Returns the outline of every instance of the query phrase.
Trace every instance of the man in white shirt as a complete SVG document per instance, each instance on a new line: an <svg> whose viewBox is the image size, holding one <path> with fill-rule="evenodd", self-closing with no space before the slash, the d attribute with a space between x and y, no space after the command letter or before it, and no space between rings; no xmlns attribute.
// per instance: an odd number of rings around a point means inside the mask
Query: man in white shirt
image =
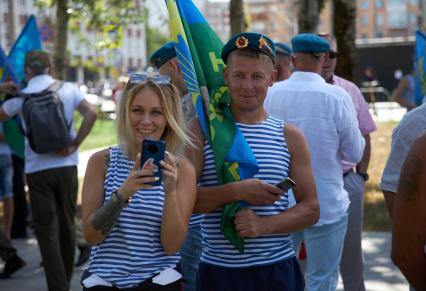
<svg viewBox="0 0 426 291"><path fill-rule="evenodd" d="M66 147L55 152L41 154L34 152L26 137L25 144L25 171L29 188L34 227L42 258L49 290L69 290L71 277L73 272L75 248L75 238L74 219L78 187L77 169L78 159L78 154L77 150L79 146L90 131L96 119L95 109L86 101L80 91L74 85L64 82L57 92L64 107L64 116L70 127L71 144ZM43 51L29 51L25 58L25 71L28 81L28 85L22 92L27 94L40 92L50 87L55 81L50 75L51 65L49 55ZM17 114L22 114L22 110L24 98L20 97L6 100L0 108L0 121L10 118ZM73 118L74 111L78 111L83 116L83 120L77 134L74 129ZM24 130L26 125L22 117Z"/></svg>
<svg viewBox="0 0 426 291"><path fill-rule="evenodd" d="M320 205L320 218L317 224L293 235L295 249L299 247L302 238L305 242L307 254L306 286L307 290L335 290L337 286L339 264L342 252L347 223L347 214L349 203L348 195L343 186L341 159L355 163L361 160L365 143L358 126L357 118L350 96L341 88L327 84L320 74L324 63L327 59L330 48L328 43L320 37L313 34L299 34L292 39L292 62L296 70L287 81L277 83L269 90L264 105L268 112L299 128L305 135L311 155L314 174Z"/></svg>

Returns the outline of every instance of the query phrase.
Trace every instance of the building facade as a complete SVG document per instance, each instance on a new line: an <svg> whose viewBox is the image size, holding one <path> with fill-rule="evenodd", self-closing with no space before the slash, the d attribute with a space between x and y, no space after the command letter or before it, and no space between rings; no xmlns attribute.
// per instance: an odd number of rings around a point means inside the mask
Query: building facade
<svg viewBox="0 0 426 291"><path fill-rule="evenodd" d="M80 24L79 33L74 33L68 32L68 59L69 69L67 73L67 79L73 81L81 83L89 81L103 80L109 77L115 78L122 74L127 74L130 72L143 70L147 65L147 56L145 24L141 23L128 26L123 33L123 39L121 48L109 50L100 48L104 37L98 32L89 29ZM0 45L7 54L31 14L35 15L38 27L41 34L44 49L52 53L55 34L54 25L55 11L52 9L40 9L34 6L32 0L0 0ZM116 36L112 34L108 37L112 38ZM143 1L139 2L143 5Z"/></svg>
<svg viewBox="0 0 426 291"><path fill-rule="evenodd" d="M422 14L422 2L426 2L425 0L356 0L356 39L367 39L389 37L407 37L412 36L419 25ZM298 33L297 19L298 15L298 0L244 0L245 12L249 14L249 30L266 34L276 41L289 42L292 37ZM229 18L229 0L199 0L197 5L213 28L218 34L222 40L226 40L230 37ZM327 0L320 16L317 32L329 32L333 30L332 25L333 10L332 1Z"/></svg>

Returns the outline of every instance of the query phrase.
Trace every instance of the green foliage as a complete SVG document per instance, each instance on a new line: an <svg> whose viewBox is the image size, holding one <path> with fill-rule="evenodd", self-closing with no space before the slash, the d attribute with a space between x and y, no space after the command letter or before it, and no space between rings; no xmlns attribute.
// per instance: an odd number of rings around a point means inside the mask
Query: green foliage
<svg viewBox="0 0 426 291"><path fill-rule="evenodd" d="M96 41L92 43L95 49L112 49L122 46L123 30L131 24L142 23L146 21L146 9L138 4L139 1L129 0L69 0L67 3L67 12L70 16L69 25L69 30L80 37L83 42L88 42L85 37L84 31L80 30L82 26L96 32ZM34 0L34 4L38 7L54 7L58 1L54 0Z"/></svg>
<svg viewBox="0 0 426 291"><path fill-rule="evenodd" d="M152 28L148 26L146 27L147 39L147 59L148 57L148 60L152 53L156 50L166 42L170 40L169 36L161 33L158 29L156 29Z"/></svg>

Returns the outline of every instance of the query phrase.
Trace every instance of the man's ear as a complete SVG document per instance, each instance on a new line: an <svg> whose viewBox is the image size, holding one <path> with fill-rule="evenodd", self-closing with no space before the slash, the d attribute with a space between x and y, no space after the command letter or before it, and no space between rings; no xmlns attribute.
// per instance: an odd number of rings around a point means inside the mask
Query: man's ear
<svg viewBox="0 0 426 291"><path fill-rule="evenodd" d="M273 69L270 75L270 79L269 86L272 86L276 80L277 78L278 71L275 69Z"/></svg>
<svg viewBox="0 0 426 291"><path fill-rule="evenodd" d="M222 73L225 85L228 85L228 78L229 72L227 66L225 66L222 71Z"/></svg>
<svg viewBox="0 0 426 291"><path fill-rule="evenodd" d="M178 62L177 58L176 57L168 61L170 65L173 69L173 71L178 72L176 73L181 73L181 72Z"/></svg>
<svg viewBox="0 0 426 291"><path fill-rule="evenodd" d="M297 60L295 55L293 53L290 58L291 63L295 68L296 66L296 62Z"/></svg>

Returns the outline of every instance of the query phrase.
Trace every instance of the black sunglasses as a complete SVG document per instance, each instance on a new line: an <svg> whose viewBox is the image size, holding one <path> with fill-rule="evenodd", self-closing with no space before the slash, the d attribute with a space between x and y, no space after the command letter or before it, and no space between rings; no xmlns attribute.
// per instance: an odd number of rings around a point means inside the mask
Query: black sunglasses
<svg viewBox="0 0 426 291"><path fill-rule="evenodd" d="M159 85L166 85L171 84L171 80L170 76L166 75L151 75L144 73L131 73L129 77L129 83L131 84L135 84L146 81L151 81Z"/></svg>
<svg viewBox="0 0 426 291"><path fill-rule="evenodd" d="M338 52L330 51L329 52L329 59L334 59L338 57Z"/></svg>

